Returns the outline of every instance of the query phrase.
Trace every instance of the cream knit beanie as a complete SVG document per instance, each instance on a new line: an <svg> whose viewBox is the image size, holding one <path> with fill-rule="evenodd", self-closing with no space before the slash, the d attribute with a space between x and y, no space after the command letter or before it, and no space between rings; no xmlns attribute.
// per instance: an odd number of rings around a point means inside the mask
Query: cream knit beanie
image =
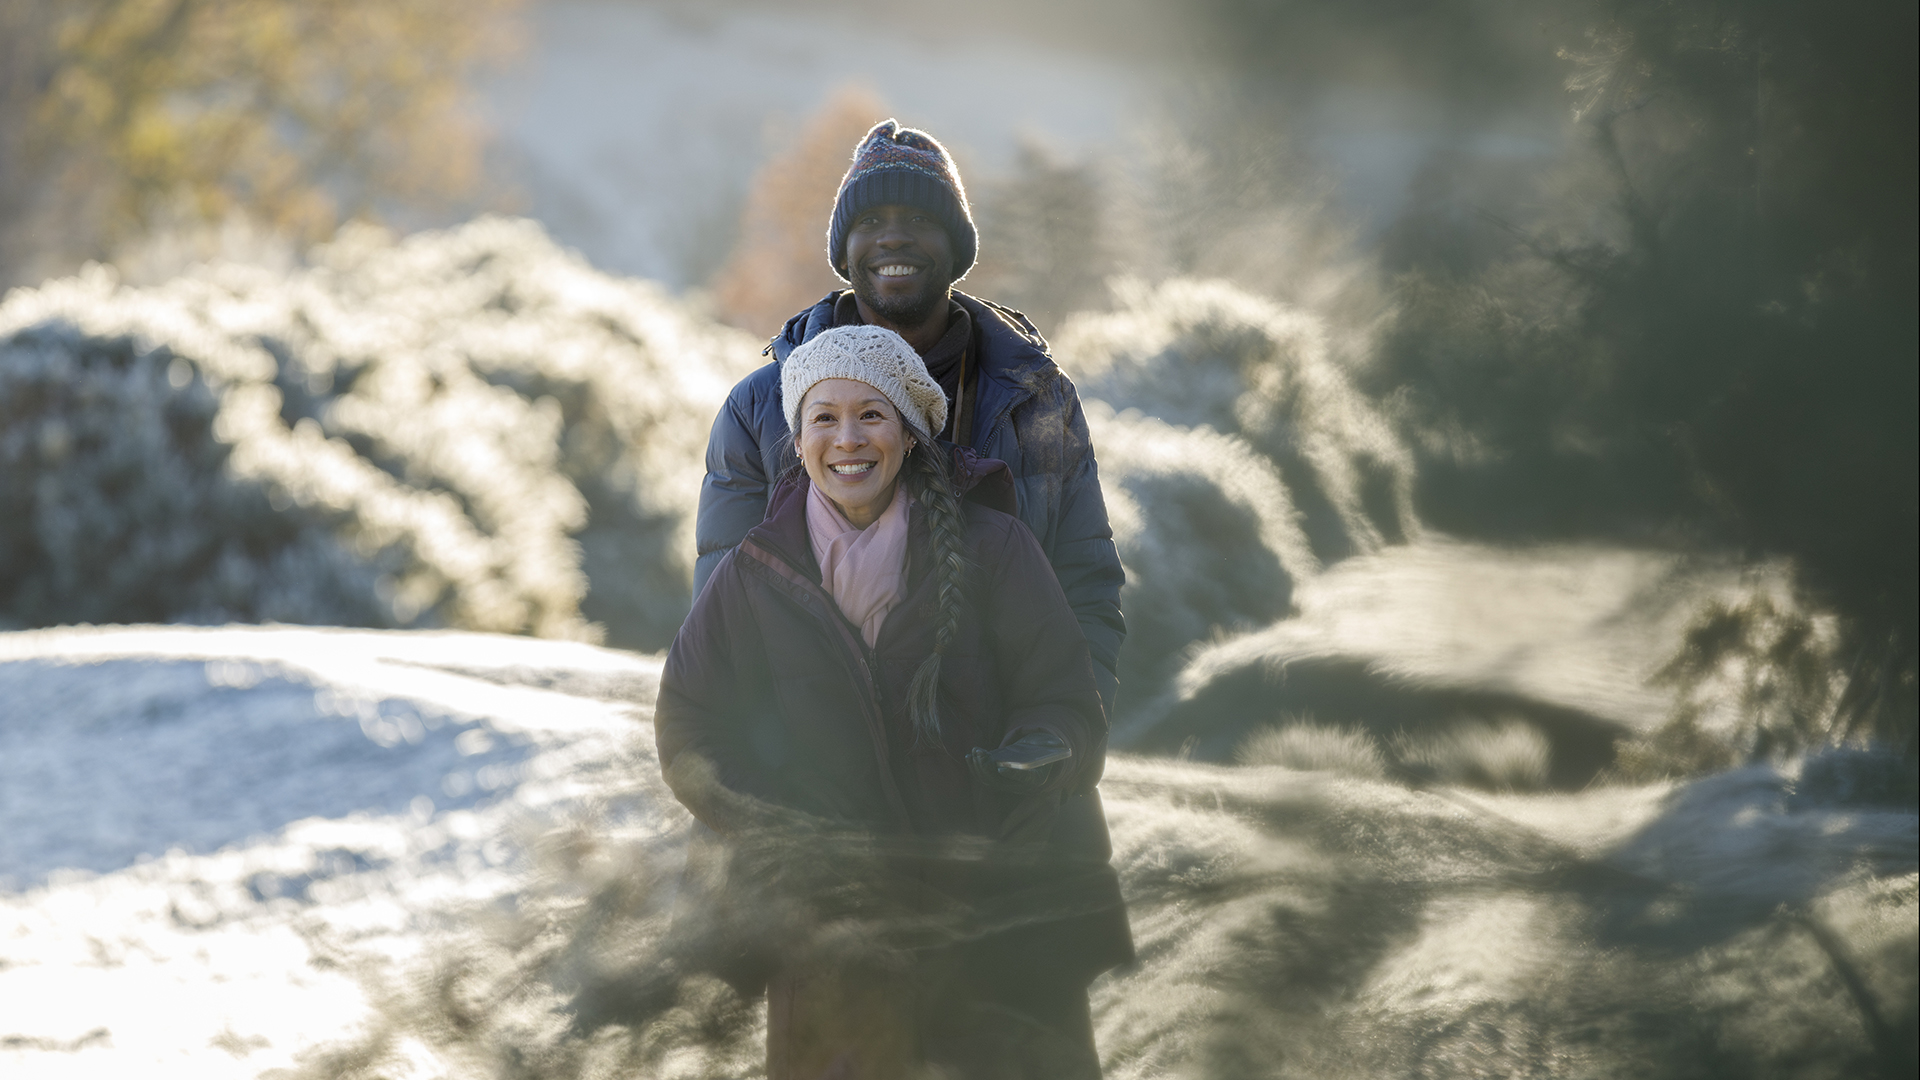
<svg viewBox="0 0 1920 1080"><path fill-rule="evenodd" d="M929 435L937 435L945 425L949 408L943 391L916 352L896 332L869 324L828 328L792 351L781 366L782 403L791 433L799 432L799 413L805 393L823 379L844 378L861 381L880 391L909 423Z"/></svg>

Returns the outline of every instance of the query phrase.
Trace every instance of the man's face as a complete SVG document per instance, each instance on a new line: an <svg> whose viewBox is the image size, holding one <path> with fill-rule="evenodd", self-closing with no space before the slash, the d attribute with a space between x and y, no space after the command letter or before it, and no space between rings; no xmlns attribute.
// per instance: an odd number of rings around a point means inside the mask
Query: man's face
<svg viewBox="0 0 1920 1080"><path fill-rule="evenodd" d="M855 219L847 236L846 272L857 298L873 313L894 326L917 326L945 307L953 277L952 242L936 217L924 209L889 203L862 211Z"/></svg>

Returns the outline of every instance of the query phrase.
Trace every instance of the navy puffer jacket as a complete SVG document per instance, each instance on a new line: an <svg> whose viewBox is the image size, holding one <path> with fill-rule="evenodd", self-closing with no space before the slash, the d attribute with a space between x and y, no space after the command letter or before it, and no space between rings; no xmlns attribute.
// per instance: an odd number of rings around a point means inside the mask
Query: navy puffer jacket
<svg viewBox="0 0 1920 1080"><path fill-rule="evenodd" d="M1104 700L1112 707L1117 655L1126 631L1118 603L1124 575L1112 536L1084 414L1074 385L1047 354L1045 341L1023 314L955 291L952 295L972 316L980 371L969 445L981 456L1006 462L1014 475L1019 516L1039 541L1085 635ZM719 562L765 516L769 485L797 460L781 402L779 365L791 350L833 325L835 293L791 319L769 347L775 359L737 384L716 418L710 437L696 526L698 557L694 584L696 597Z"/></svg>

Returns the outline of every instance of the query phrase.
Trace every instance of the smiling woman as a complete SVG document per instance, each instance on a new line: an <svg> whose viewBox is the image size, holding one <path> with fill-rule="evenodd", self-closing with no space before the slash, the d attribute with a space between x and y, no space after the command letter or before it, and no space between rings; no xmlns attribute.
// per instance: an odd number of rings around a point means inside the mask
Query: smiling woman
<svg viewBox="0 0 1920 1080"><path fill-rule="evenodd" d="M1096 785L1103 766L1107 727L1083 633L1038 542L1016 517L1007 466L935 443L948 403L912 346L891 330L864 325L830 328L792 351L781 366L782 396L802 464L773 488L764 520L717 566L675 641L663 673L655 727L665 780L702 825L691 842L683 908L737 945L721 974L749 995L767 991L769 1078L914 1076L928 1063L968 1078L1073 1080L1099 1076L1085 989L1093 977L1132 956Z"/></svg>
<svg viewBox="0 0 1920 1080"><path fill-rule="evenodd" d="M823 493L854 528L864 530L891 506L901 465L917 444L907 431L896 408L874 387L854 379L830 378L820 381L807 391L795 440L796 450L815 490Z"/></svg>

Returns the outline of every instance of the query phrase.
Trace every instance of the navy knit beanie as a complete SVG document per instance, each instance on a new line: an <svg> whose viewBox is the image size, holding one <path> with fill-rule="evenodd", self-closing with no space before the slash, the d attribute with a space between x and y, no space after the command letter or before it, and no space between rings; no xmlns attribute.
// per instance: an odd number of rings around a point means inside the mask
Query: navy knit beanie
<svg viewBox="0 0 1920 1080"><path fill-rule="evenodd" d="M875 206L894 204L918 207L934 214L946 228L954 252L954 280L964 277L977 257L977 235L960 178L951 156L932 136L916 129L904 128L893 118L874 126L855 148L852 163L841 183L828 229L829 263L844 280L847 276L840 265L846 254L847 235L857 214Z"/></svg>

